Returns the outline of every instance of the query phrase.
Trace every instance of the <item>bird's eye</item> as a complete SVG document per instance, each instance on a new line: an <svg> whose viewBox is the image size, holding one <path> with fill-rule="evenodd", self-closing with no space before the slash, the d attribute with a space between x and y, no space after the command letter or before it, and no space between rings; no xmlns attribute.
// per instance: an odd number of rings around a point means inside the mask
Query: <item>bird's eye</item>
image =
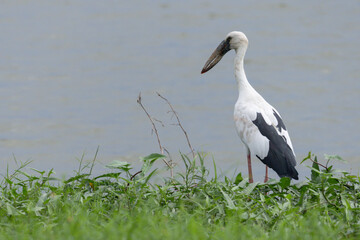
<svg viewBox="0 0 360 240"><path fill-rule="evenodd" d="M226 38L226 42L230 42L231 41L231 37L230 36Z"/></svg>

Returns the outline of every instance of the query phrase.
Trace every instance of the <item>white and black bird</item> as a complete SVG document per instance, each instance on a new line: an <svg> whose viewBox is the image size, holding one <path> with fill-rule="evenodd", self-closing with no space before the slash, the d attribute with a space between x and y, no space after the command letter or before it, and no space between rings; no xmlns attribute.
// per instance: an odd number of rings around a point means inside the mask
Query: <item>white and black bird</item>
<svg viewBox="0 0 360 240"><path fill-rule="evenodd" d="M265 183L268 179L268 167L272 168L280 177L288 177L298 180L298 173L295 168L296 164L295 155L289 135L281 117L277 110L273 107L250 85L245 74L244 67L244 58L248 45L248 40L244 33L235 31L229 33L212 54L202 69L201 73L205 73L214 67L229 50L235 50L236 54L234 61L235 75L238 84L239 96L234 108L234 118L235 124L238 134L245 145L247 150L247 155L249 175L249 182L253 182L251 163L251 153L259 159L266 165Z"/></svg>

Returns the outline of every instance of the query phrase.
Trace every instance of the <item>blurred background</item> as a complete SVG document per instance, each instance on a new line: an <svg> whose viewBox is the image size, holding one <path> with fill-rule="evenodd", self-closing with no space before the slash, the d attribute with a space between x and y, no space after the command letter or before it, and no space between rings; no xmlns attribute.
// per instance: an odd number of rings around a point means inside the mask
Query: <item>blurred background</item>
<svg viewBox="0 0 360 240"><path fill-rule="evenodd" d="M57 175L71 175L83 153L85 161L90 161L100 145L96 171L107 171L102 167L113 160L129 161L138 167L140 157L159 151L156 139L151 130L150 122L135 100L141 90L143 103L151 115L163 122L165 126L158 125L161 142L178 162L179 152L190 153L180 128L171 124L176 123L164 101L155 95L156 90L167 98L176 109L194 147L198 151L208 152L207 165L212 167L212 158L225 175L240 171L247 175L245 148L236 134L233 121L233 108L238 96L233 70L233 52L228 53L214 69L201 76L200 72L206 60L229 31L243 31L250 41L245 63L245 71L250 82L258 92L280 112L290 133L299 162L311 151L323 159L323 154L338 154L349 162L338 166L355 174L359 174L360 164L360 78L360 1L193 1L189 2L171 1L31 1L9 0L0 2L0 173L4 172L7 165L14 168L14 157L19 161L33 160L31 166L45 171L53 167ZM265 166L255 158L254 169L257 180L261 180ZM301 164L298 168L302 177L309 176L309 170ZM277 176L272 171L270 177Z"/></svg>

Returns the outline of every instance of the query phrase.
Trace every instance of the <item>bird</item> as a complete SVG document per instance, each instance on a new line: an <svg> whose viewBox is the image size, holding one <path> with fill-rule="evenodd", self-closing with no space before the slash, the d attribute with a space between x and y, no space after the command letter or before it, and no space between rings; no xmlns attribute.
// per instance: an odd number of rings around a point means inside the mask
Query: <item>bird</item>
<svg viewBox="0 0 360 240"><path fill-rule="evenodd" d="M234 120L236 129L239 136L246 148L247 153L248 171L249 183L253 183L253 179L251 163L251 155L256 156L260 161L266 165L264 182L268 182L268 167L274 170L280 178L285 177L292 179L298 180L298 173L295 168L296 162L294 149L286 127L278 111L263 98L250 84L246 76L244 68L244 59L248 46L249 41L243 32L235 31L231 31L226 37L217 47L206 62L200 74L208 72L211 69L220 61L225 54L231 50L235 50L234 67L235 77L238 87L239 95L234 108Z"/></svg>

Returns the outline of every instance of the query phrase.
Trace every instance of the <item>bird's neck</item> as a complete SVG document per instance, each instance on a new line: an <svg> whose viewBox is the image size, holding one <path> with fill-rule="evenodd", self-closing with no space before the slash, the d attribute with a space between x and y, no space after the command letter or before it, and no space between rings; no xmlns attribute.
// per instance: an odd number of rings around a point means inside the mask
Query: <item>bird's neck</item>
<svg viewBox="0 0 360 240"><path fill-rule="evenodd" d="M236 49L236 55L234 61L235 77L238 83L239 95L243 94L245 92L252 91L253 89L251 85L249 83L246 76L244 68L244 57L246 52L246 48L241 48L243 49Z"/></svg>

